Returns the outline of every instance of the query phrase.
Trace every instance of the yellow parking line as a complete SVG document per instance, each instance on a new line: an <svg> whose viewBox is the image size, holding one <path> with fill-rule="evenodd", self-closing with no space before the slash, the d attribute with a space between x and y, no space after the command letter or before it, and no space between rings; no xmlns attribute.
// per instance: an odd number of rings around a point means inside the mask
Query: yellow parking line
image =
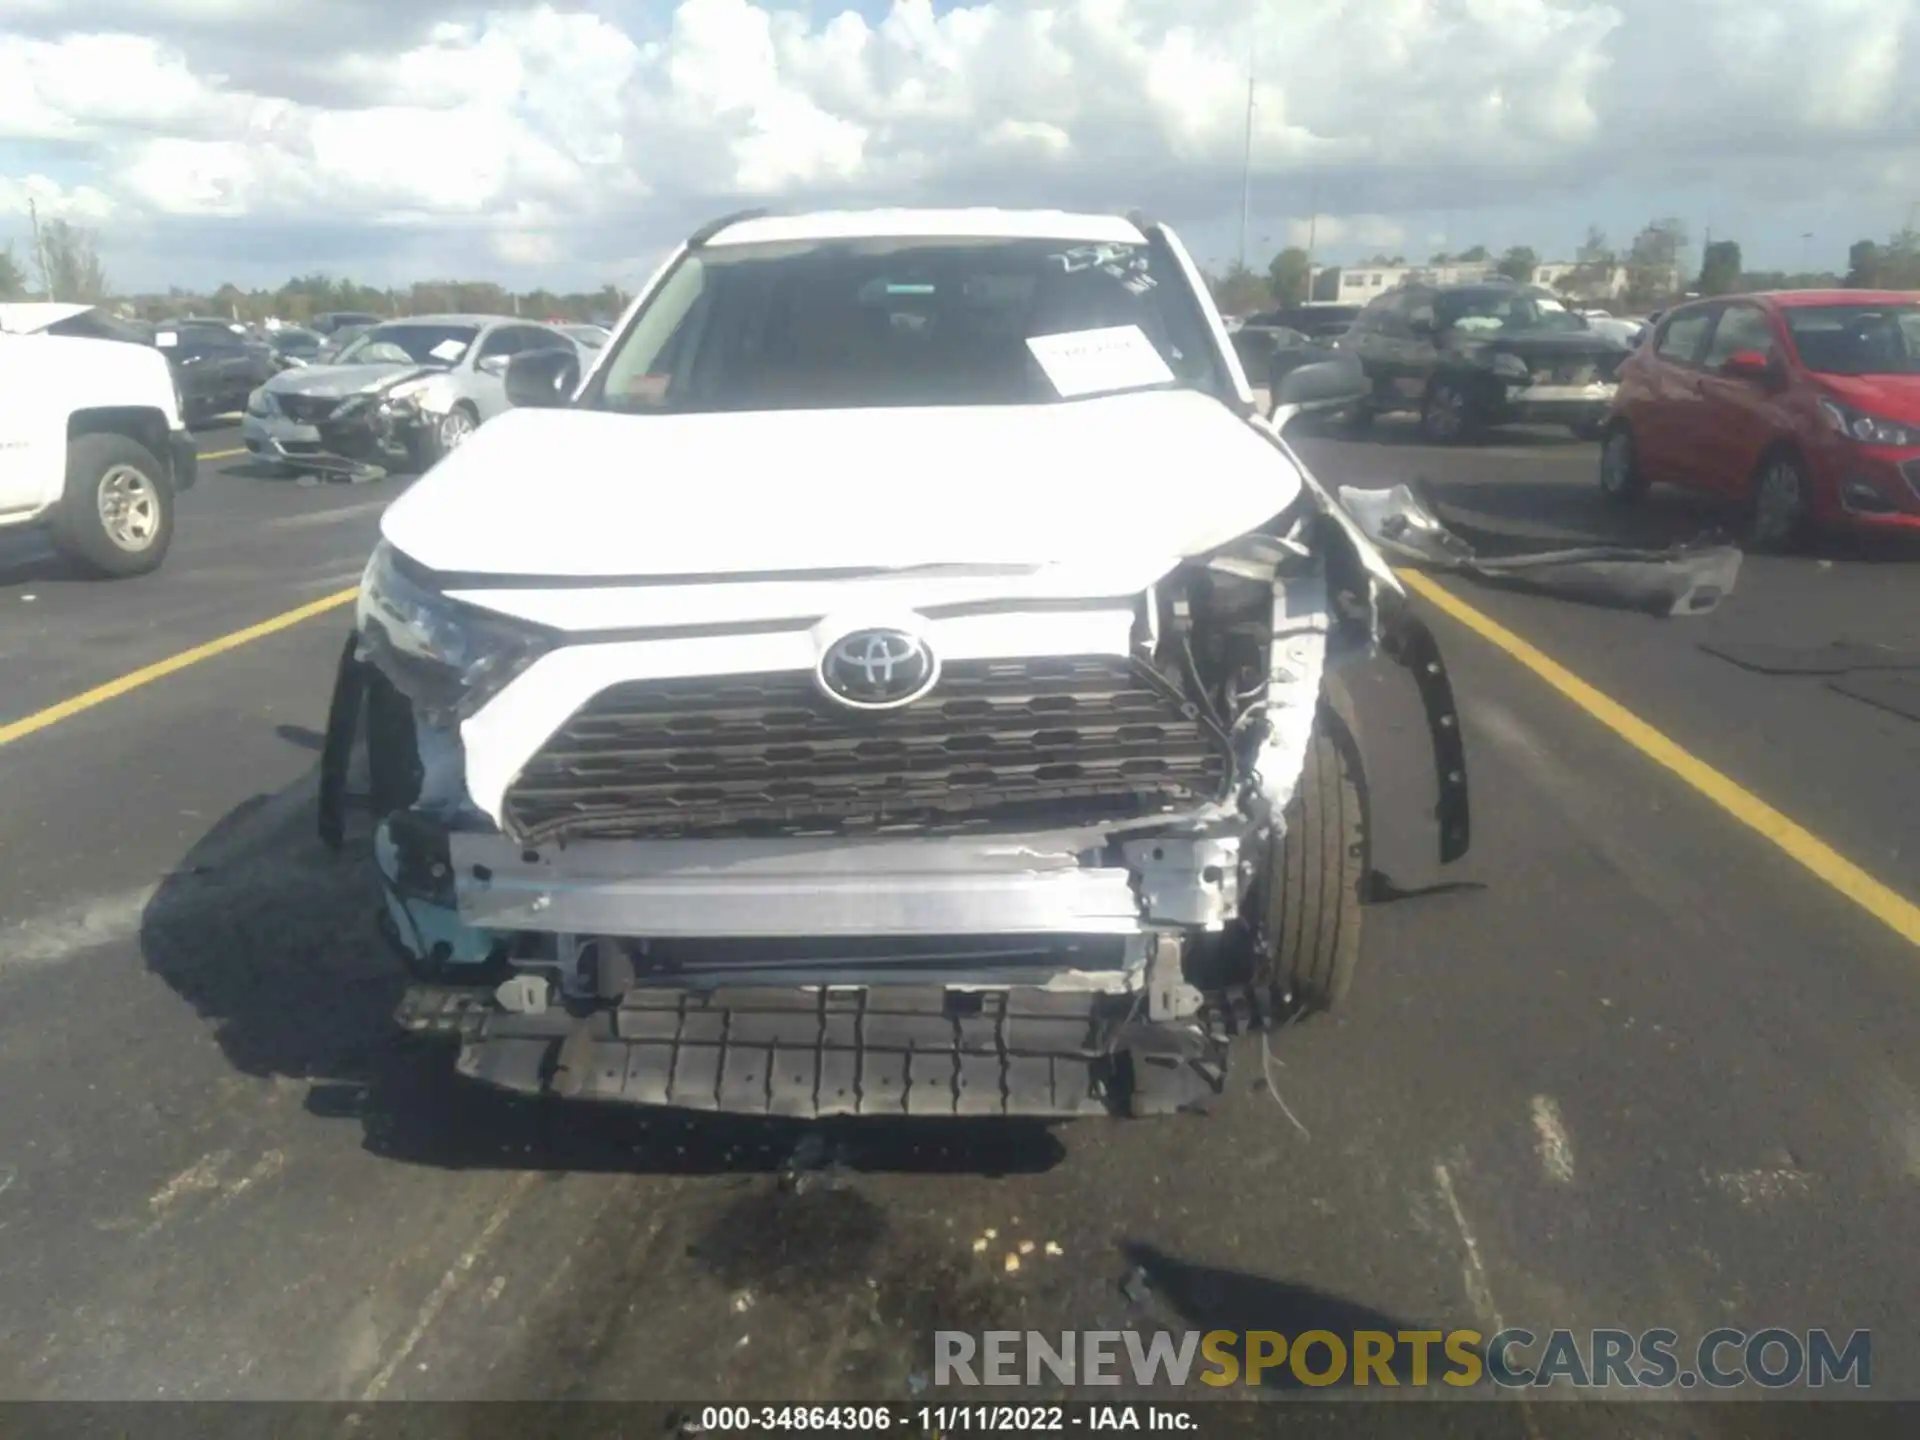
<svg viewBox="0 0 1920 1440"><path fill-rule="evenodd" d="M1427 576L1403 571L1404 583L1434 606L1494 645L1641 753L1675 775L1792 858L1811 873L1910 942L1920 947L1920 907L1859 867L1796 822L1696 756L1512 632L1485 615Z"/></svg>
<svg viewBox="0 0 1920 1440"><path fill-rule="evenodd" d="M247 453L244 447L200 454L196 458L200 461L211 461L243 455Z"/></svg>
<svg viewBox="0 0 1920 1440"><path fill-rule="evenodd" d="M358 595L356 587L339 591L250 626L215 639L132 672L14 722L0 726L0 748L196 664L350 603Z"/></svg>

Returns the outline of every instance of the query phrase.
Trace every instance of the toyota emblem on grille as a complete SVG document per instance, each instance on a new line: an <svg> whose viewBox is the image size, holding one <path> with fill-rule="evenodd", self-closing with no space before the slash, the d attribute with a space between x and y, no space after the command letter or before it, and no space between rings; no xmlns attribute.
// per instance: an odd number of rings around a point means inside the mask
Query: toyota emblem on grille
<svg viewBox="0 0 1920 1440"><path fill-rule="evenodd" d="M827 647L818 667L818 679L826 693L842 703L858 709L879 710L906 706L926 694L938 678L938 665L932 652L921 638L899 629L862 629L845 635Z"/></svg>

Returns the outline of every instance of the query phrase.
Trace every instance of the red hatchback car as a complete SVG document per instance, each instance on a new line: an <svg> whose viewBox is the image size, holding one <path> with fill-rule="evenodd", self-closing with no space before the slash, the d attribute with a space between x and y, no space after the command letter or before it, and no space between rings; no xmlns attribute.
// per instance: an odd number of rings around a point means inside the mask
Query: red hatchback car
<svg viewBox="0 0 1920 1440"><path fill-rule="evenodd" d="M1758 549L1792 549L1822 526L1920 530L1920 294L1845 290L1766 293L1687 303L1666 313L1638 351L1623 364L1603 439L1600 479L1604 493L1621 501L1637 500L1652 483L1667 483L1723 495L1741 504L1750 518L1748 540Z"/></svg>

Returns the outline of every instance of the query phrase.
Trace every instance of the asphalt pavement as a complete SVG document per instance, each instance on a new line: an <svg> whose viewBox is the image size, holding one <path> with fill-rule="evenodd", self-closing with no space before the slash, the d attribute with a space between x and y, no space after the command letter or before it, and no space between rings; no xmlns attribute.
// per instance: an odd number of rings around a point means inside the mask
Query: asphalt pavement
<svg viewBox="0 0 1920 1440"><path fill-rule="evenodd" d="M1872 1330L1876 1396L1920 1398L1920 948L1831 873L1701 793L1454 617L1433 616L1463 706L1476 826L1470 857L1439 873L1416 783L1424 739L1401 676L1380 670L1355 682L1387 827L1378 856L1401 889L1464 882L1368 909L1362 969L1347 1007L1242 1051L1230 1095L1209 1116L1061 1126L850 1127L815 1141L793 1126L518 1103L458 1084L441 1054L399 1042L385 1023L399 980L375 938L362 856L330 857L312 836L315 753L348 609L338 607L144 684L0 745L0 1398L905 1399L924 1383L935 1329L1672 1328ZM1908 901L1920 897L1919 724L1831 691L1820 678L1757 676L1700 650L1703 639L1920 643L1920 559L1840 553L1746 563L1737 594L1712 617L1668 621L1446 582L1455 594ZM106 585L72 578L26 541L0 548L0 725L352 585L395 485L296 487L221 458L182 504L175 552L158 576ZM1471 451L1428 450L1389 426L1372 438L1299 441L1328 483L1375 484L1421 475L1470 513L1567 534L1688 533L1716 517L1666 496L1625 520L1597 504L1593 447L1529 432ZM1476 1434L1593 1434L1577 1406L1500 1406ZM1722 1433L1655 1405L1642 1433ZM791 1174L795 1150L830 1164Z"/></svg>

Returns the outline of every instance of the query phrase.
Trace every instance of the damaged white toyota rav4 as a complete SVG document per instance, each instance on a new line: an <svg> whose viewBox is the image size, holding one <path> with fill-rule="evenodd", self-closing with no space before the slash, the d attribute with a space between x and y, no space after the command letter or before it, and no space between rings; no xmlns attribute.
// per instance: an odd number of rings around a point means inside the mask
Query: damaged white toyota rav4
<svg viewBox="0 0 1920 1440"><path fill-rule="evenodd" d="M512 408L442 461L386 513L339 676L322 767L321 833L337 848L350 809L371 809L385 932L410 972L400 1025L457 1042L460 1073L519 1092L786 1116L1147 1114L1192 1107L1221 1091L1233 1035L1336 1000L1355 965L1370 843L1356 743L1328 689L1344 661L1384 652L1416 672L1434 747L1441 859L1467 846L1464 764L1446 674L1389 567L1278 434L1300 409L1349 403L1364 383L1343 361L1296 369L1262 416L1200 275L1174 233L1143 218L1001 210L734 216L689 238L653 278L584 376L570 351L516 356L507 375Z"/></svg>

